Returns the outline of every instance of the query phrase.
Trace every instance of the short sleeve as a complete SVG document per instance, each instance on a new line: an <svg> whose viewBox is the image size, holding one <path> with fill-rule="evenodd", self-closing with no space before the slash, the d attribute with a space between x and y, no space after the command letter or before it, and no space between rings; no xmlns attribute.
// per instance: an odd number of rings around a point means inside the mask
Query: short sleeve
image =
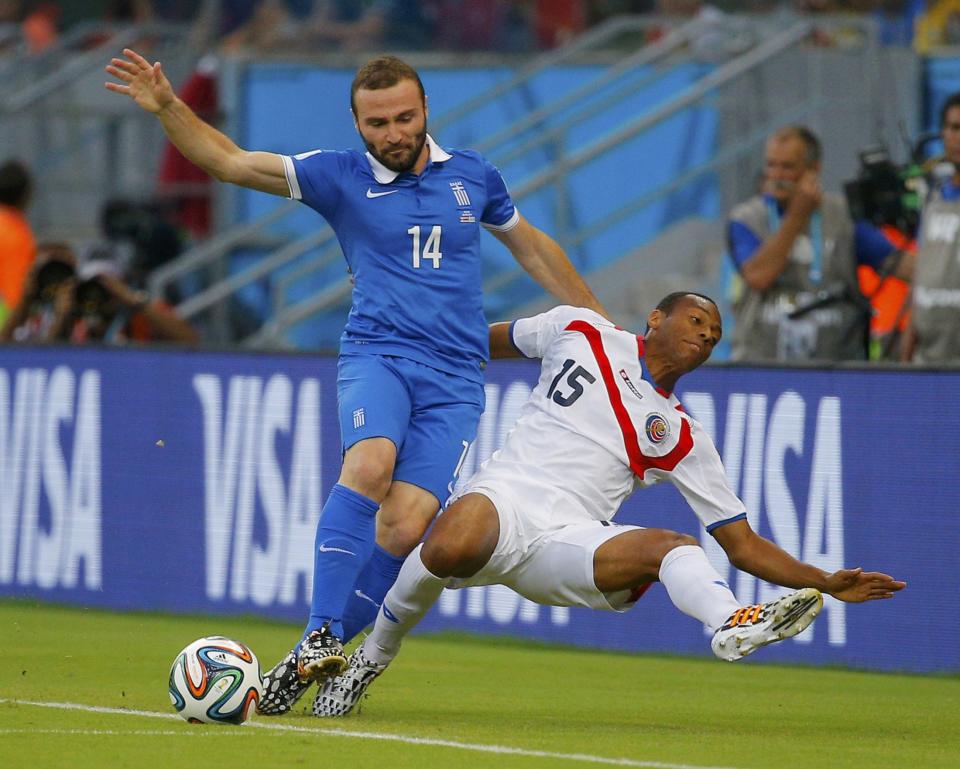
<svg viewBox="0 0 960 769"><path fill-rule="evenodd" d="M481 223L489 229L497 231L507 231L515 227L519 220L519 213L514 204L505 183L499 170L488 161L483 158L486 185L487 201L481 216Z"/></svg>
<svg viewBox="0 0 960 769"><path fill-rule="evenodd" d="M546 350L553 341L562 334L569 324L575 320L584 320L590 323L609 326L609 322L597 313L589 309L562 305L536 316L515 320L510 326L510 341L525 356L531 358L543 358Z"/></svg>
<svg viewBox="0 0 960 769"><path fill-rule="evenodd" d="M855 223L855 247L858 264L866 265L879 272L887 258L896 250L893 244L884 236L882 232L870 223L862 220Z"/></svg>
<svg viewBox="0 0 960 769"><path fill-rule="evenodd" d="M303 202L329 220L335 209L340 197L338 181L343 176L341 152L314 150L292 156L282 156L291 198Z"/></svg>
<svg viewBox="0 0 960 769"><path fill-rule="evenodd" d="M728 225L727 237L729 253L738 271L742 269L745 262L751 258L762 243L761 239L745 223L735 220L731 220Z"/></svg>
<svg viewBox="0 0 960 769"><path fill-rule="evenodd" d="M693 510L708 532L720 526L746 517L745 506L728 484L725 471L718 453L710 437L696 420L690 419L694 447L675 467L670 475L671 480Z"/></svg>

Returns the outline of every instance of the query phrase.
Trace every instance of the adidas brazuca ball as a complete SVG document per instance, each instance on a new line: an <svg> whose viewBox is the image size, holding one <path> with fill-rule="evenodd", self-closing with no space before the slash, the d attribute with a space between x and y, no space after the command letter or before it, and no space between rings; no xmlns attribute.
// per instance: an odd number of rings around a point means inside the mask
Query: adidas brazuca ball
<svg viewBox="0 0 960 769"><path fill-rule="evenodd" d="M192 723L216 723L243 724L253 712L262 694L262 679L258 660L251 650L242 643L220 636L212 636L197 639L178 654L172 665L169 678L169 693L173 706L181 717Z"/></svg>

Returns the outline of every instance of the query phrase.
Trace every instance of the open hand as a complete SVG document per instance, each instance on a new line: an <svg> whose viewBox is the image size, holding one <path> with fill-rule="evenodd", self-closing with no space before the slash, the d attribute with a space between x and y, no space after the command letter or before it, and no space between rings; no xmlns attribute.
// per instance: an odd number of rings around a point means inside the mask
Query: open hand
<svg viewBox="0 0 960 769"><path fill-rule="evenodd" d="M892 598L895 593L901 590L906 586L905 582L895 580L889 575L877 572L865 572L860 568L839 570L831 574L827 579L826 591L837 599L847 602L863 602L872 600Z"/></svg>
<svg viewBox="0 0 960 769"><path fill-rule="evenodd" d="M105 87L111 91L129 96L143 109L152 113L158 113L171 104L176 97L170 82L163 73L159 61L152 65L139 54L131 49L124 49L123 53L126 59L113 58L105 70L125 84L106 82Z"/></svg>

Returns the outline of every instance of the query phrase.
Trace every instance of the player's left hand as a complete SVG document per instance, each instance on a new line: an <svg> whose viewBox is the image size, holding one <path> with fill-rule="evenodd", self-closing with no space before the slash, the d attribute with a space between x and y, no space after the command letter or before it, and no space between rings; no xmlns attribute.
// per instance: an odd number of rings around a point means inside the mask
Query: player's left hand
<svg viewBox="0 0 960 769"><path fill-rule="evenodd" d="M825 592L840 600L847 602L863 602L872 600L892 598L895 593L901 590L906 586L906 582L894 580L890 575L877 572L864 572L861 567L854 569L841 569L828 576Z"/></svg>

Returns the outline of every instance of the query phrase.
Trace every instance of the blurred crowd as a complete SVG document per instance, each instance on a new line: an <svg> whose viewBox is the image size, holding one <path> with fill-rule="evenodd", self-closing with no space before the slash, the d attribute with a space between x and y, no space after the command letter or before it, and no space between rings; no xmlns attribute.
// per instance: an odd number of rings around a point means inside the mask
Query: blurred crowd
<svg viewBox="0 0 960 769"><path fill-rule="evenodd" d="M175 258L183 248L182 236L155 207L118 200L108 201L101 214L101 239L78 250L68 243L36 241L26 216L32 191L32 179L28 168L14 159L0 163L0 342L38 342L123 344L131 342L197 343L199 334L171 308L178 296L153 297L144 289L148 272Z"/></svg>
<svg viewBox="0 0 960 769"><path fill-rule="evenodd" d="M618 14L655 14L677 17L724 13L870 14L877 19L885 43L933 45L960 41L960 0L716 0L707 3L700 0L198 0L0 0L0 51L17 47L30 54L44 50L80 22L137 23L155 21L189 23L200 29L207 43L231 51L247 50L257 54L369 50L375 48L462 51L480 50L525 52L557 46L594 25Z"/></svg>

